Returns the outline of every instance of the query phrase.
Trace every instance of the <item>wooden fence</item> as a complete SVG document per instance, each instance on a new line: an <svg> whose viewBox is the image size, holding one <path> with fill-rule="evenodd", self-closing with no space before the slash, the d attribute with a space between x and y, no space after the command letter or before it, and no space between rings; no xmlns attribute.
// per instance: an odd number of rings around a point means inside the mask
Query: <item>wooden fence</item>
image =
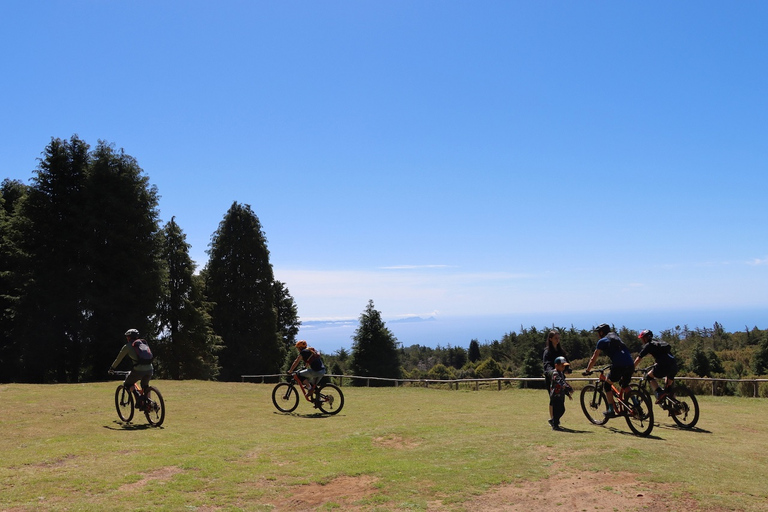
<svg viewBox="0 0 768 512"><path fill-rule="evenodd" d="M398 379L345 375L326 374L326 377L333 378L338 385L343 386L344 379L365 381L365 386L370 387L372 381L388 382L393 383L395 387L405 384L416 384L427 388L431 386L443 386L447 385L449 389L460 389L460 384L466 384L465 388L480 390L480 383L488 383L489 388L495 387L499 390L503 389L503 384L514 382L522 383L522 387L526 387L528 382L535 382L544 383L544 377L525 378L521 377L459 379L444 380L430 379ZM753 397L759 397L759 385L768 381L768 379L735 379L691 377L676 377L675 381L702 381L711 383L711 394L716 395L717 387L730 383L744 383L753 385ZM286 374L273 374L269 375L241 375L242 382L251 381L260 381L261 383L278 382ZM594 381L596 377L577 377L573 378L569 377L568 381Z"/></svg>

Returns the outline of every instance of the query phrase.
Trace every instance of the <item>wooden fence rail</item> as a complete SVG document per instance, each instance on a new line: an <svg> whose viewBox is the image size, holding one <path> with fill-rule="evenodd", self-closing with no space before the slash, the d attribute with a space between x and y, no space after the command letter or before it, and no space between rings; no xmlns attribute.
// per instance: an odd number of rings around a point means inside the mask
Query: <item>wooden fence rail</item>
<svg viewBox="0 0 768 512"><path fill-rule="evenodd" d="M504 382L522 382L524 388L527 382L544 382L544 377L516 377L461 379L440 380L434 379L396 379L376 377L326 374L326 377L334 378L342 387L344 379L355 380L364 380L366 386L370 387L372 381L392 382L396 387L406 383L422 385L427 388L431 385L448 385L449 389L459 389L459 384L468 384L469 387L479 391L480 383L488 382L491 388L494 382L498 390L502 389ZM675 380L688 381L700 381L711 382L712 396L716 394L718 384L730 383L742 383L753 384L753 397L760 397L758 392L760 383L768 382L768 379L736 379L693 377L676 377ZM272 374L270 375L241 375L242 382L258 380L262 383L279 381L286 374ZM596 378L569 377L568 381L592 381ZM639 380L639 376L633 378Z"/></svg>

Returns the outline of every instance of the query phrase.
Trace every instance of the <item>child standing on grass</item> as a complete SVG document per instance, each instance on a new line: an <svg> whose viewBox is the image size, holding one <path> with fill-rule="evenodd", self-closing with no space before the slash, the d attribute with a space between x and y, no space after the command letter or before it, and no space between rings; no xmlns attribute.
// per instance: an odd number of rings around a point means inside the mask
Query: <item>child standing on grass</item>
<svg viewBox="0 0 768 512"><path fill-rule="evenodd" d="M569 383L566 382L565 369L569 364L564 357L557 357L554 362L555 366L552 376L550 390L550 402L553 412L553 417L549 422L553 430L560 430L560 418L564 415L565 409L565 396L567 395L569 399L572 399L572 394L573 390Z"/></svg>

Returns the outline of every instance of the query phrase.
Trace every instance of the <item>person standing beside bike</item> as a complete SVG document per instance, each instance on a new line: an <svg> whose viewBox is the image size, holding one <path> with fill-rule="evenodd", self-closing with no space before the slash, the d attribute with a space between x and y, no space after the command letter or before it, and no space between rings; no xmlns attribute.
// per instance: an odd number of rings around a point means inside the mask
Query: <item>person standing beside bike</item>
<svg viewBox="0 0 768 512"><path fill-rule="evenodd" d="M610 358L612 365L609 374L604 382L605 395L608 403L608 409L604 414L608 417L615 417L615 402L611 388L613 382L618 382L623 397L627 391L634 371L634 362L628 347L624 344L616 333L612 332L608 324L601 324L595 330L600 337L595 350L588 363L585 374L589 374L598 357L604 352Z"/></svg>
<svg viewBox="0 0 768 512"><path fill-rule="evenodd" d="M655 363L652 369L647 373L647 377L656 397L656 403L658 404L663 400L667 393L671 392L678 369L676 360L671 353L671 347L668 343L659 341L653 341L653 334L651 330L644 330L639 334L638 339L641 339L644 345L634 361L634 367L636 368L642 358L649 354L653 356ZM660 389L656 378L665 378L665 383L664 390Z"/></svg>
<svg viewBox="0 0 768 512"><path fill-rule="evenodd" d="M326 373L326 368L319 353L313 348L308 346L306 340L298 340L295 345L299 353L287 373L292 374L298 365L303 361L305 368L297 373L302 380L302 384L307 383L312 387L309 388L312 392L322 378Z"/></svg>
<svg viewBox="0 0 768 512"><path fill-rule="evenodd" d="M570 366L564 357L560 356L555 359L555 369L552 374L550 390L550 408L553 412L553 419L549 421L553 430L561 430L560 421L565 412L565 397L572 399L573 390L570 384L566 380L566 374Z"/></svg>
<svg viewBox="0 0 768 512"><path fill-rule="evenodd" d="M547 335L547 345L543 353L543 364L546 387L549 391L551 388L553 371L555 371L555 360L562 357L567 363L568 359L560 343L560 333L555 330L550 330ZM549 411L550 418L547 422L553 427L554 417L554 412L552 403L550 398ZM570 373L570 366L567 366L566 372Z"/></svg>
<svg viewBox="0 0 768 512"><path fill-rule="evenodd" d="M135 397L142 403L145 392L149 387L150 380L153 375L153 369L151 352L144 340L139 338L139 331L136 329L130 329L125 332L126 343L124 344L110 368L110 372L114 371L123 359L127 356L132 360L133 366L130 372L126 377L123 384L126 390L132 391L134 384L140 380L142 391L142 395ZM141 403L137 403L137 407L141 408Z"/></svg>

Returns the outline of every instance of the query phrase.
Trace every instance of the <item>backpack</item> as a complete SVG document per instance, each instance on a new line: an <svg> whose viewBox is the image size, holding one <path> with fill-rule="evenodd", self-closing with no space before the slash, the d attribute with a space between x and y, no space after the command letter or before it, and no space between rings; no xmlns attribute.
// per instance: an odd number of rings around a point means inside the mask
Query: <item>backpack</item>
<svg viewBox="0 0 768 512"><path fill-rule="evenodd" d="M669 343L661 341L652 341L651 343L657 347L658 354L661 355L669 355L671 352L671 346Z"/></svg>
<svg viewBox="0 0 768 512"><path fill-rule="evenodd" d="M137 339L131 343L133 348L136 353L138 360L136 364L142 364L151 363L153 360L153 355L150 348L145 340Z"/></svg>

